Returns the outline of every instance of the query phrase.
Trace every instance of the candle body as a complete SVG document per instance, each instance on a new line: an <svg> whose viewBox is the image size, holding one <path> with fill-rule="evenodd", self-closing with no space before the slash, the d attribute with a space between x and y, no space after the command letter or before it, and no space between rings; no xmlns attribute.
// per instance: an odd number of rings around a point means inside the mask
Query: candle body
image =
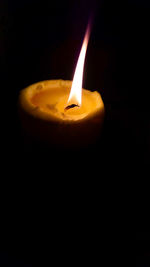
<svg viewBox="0 0 150 267"><path fill-rule="evenodd" d="M66 105L72 83L71 81L55 80L48 81L43 81L32 85L28 87L21 91L19 98L19 107L21 118L22 125L28 134L45 142L53 145L74 147L79 146L86 146L96 141L100 134L104 118L104 105L100 95L98 92L93 92L83 89L82 98L82 103L81 107L75 107L65 110Z"/></svg>

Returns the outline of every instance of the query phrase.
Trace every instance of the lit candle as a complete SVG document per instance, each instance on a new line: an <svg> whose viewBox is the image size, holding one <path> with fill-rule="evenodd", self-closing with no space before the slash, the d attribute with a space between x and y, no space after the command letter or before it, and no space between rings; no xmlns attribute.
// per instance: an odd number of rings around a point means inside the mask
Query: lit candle
<svg viewBox="0 0 150 267"><path fill-rule="evenodd" d="M87 145L95 142L95 140L99 137L104 117L104 104L100 95L97 91L92 92L88 90L82 89L83 71L85 58L90 32L88 26L85 36L75 71L73 82L61 80L52 80L39 82L28 87L21 91L19 99L19 103L22 120L22 124L26 131L34 137L54 145L61 145L74 147L80 145Z"/></svg>

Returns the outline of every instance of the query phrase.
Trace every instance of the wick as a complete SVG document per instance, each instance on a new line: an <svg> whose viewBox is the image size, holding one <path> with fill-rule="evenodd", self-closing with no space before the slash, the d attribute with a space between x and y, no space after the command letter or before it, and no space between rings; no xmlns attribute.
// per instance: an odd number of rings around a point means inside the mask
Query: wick
<svg viewBox="0 0 150 267"><path fill-rule="evenodd" d="M79 107L79 105L77 104L73 104L66 106L64 110L67 110L75 107Z"/></svg>

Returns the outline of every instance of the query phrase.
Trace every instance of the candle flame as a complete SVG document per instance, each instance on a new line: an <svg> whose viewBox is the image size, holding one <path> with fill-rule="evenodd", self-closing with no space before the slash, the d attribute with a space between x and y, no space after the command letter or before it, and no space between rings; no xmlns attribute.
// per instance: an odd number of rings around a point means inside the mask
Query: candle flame
<svg viewBox="0 0 150 267"><path fill-rule="evenodd" d="M82 87L83 77L83 73L85 58L86 53L89 39L90 35L90 23L87 28L83 42L83 43L78 60L74 76L70 93L67 103L68 105L72 105L81 106L82 100Z"/></svg>

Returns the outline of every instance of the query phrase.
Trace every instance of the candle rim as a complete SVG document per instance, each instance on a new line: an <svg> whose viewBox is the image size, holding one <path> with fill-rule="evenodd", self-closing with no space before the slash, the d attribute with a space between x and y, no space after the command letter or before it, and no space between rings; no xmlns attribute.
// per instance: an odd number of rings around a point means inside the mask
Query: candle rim
<svg viewBox="0 0 150 267"><path fill-rule="evenodd" d="M94 116L98 111L100 112L104 112L104 104L100 94L96 91L90 91L86 89L82 88L84 93L92 95L96 102L96 105L94 110L89 113L88 112L86 117L80 118L76 120L74 118L70 119L63 119L59 117L49 113L49 114L45 112L40 108L35 105L30 101L33 96L37 93L39 92L45 91L51 88L70 87L71 87L73 81L67 80L57 79L59 80L46 80L35 83L25 88L20 92L19 99L20 104L27 113L32 115L33 116L43 120L56 122L57 121L65 123L77 123L83 120L87 120Z"/></svg>

